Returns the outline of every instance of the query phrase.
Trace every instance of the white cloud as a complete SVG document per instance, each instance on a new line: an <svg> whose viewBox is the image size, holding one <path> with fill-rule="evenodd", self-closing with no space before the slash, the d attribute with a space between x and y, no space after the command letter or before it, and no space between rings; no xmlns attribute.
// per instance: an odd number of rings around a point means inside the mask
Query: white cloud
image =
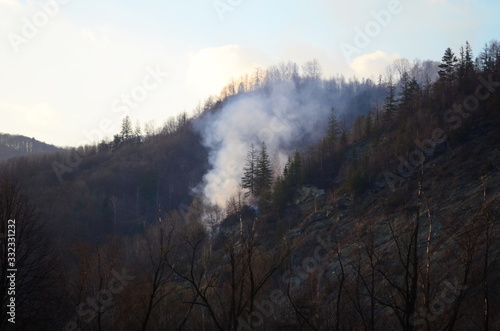
<svg viewBox="0 0 500 331"><path fill-rule="evenodd" d="M45 103L27 104L21 104L4 102L0 104L0 117L2 120L0 123L0 132L15 134L20 134L53 144L56 144L53 135L55 133L60 136L66 136L70 134L70 130L60 116L58 112L49 105Z"/></svg>
<svg viewBox="0 0 500 331"><path fill-rule="evenodd" d="M398 54L387 54L381 51L375 51L377 52L362 55L355 58L349 65L355 75L359 78L363 77L370 78L375 80L380 74L384 75L387 67L393 63L393 61L402 57Z"/></svg>
<svg viewBox="0 0 500 331"><path fill-rule="evenodd" d="M218 95L222 87L226 85L232 77L236 79L245 74L251 74L255 68L268 61L262 56L255 53L248 49L244 49L238 45L226 45L219 47L206 48L188 54L189 64L187 70L186 83L188 87L193 88L201 95L207 96L214 94Z"/></svg>

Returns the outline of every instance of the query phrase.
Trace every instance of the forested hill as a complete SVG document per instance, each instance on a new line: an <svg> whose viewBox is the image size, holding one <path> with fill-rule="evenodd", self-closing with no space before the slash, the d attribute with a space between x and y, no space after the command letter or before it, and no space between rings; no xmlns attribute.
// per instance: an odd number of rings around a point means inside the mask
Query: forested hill
<svg viewBox="0 0 500 331"><path fill-rule="evenodd" d="M54 152L60 150L60 149L55 146L44 143L39 141L34 138L30 138L23 136L19 135L15 135L0 133L0 161L6 160L11 158L40 153Z"/></svg>
<svg viewBox="0 0 500 331"><path fill-rule="evenodd" d="M58 152L11 159L0 164L0 215L16 220L16 249L22 256L17 265L17 327L28 330L204 330L496 330L500 329L500 122L500 43L492 41L474 57L468 42L461 49L458 58L449 47L439 61L396 60L378 80L337 77L323 78L319 62L310 61L300 69L294 62L283 63L231 81L218 96L209 98L190 118L185 112L160 125L134 126L127 116L113 139ZM7 244L1 244L2 254L7 255ZM5 293L8 285L4 281L0 292Z"/></svg>

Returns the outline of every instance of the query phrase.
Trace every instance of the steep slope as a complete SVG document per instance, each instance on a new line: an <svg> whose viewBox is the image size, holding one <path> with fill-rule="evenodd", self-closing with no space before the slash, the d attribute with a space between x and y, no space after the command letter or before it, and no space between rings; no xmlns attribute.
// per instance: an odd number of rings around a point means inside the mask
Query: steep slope
<svg viewBox="0 0 500 331"><path fill-rule="evenodd" d="M294 249L291 255L289 268L280 274L274 286L288 296L292 305L287 307L297 318L288 321L282 318L266 319L268 329L286 326L292 329L306 325L312 329L361 329L367 326L376 329L392 329L406 325L410 329L429 328L439 330L455 327L459 330L474 329L481 321L484 311L483 303L488 299L491 329L496 329L500 324L496 312L500 311L500 288L497 283L500 276L500 227L496 223L500 216L500 135L497 120L483 117L475 121L451 142L445 142L429 160L393 192L388 183L380 181L362 193L355 193L342 189L328 192L309 186L299 189L281 217L258 217L254 214L243 216L243 228L253 227L261 244L270 250L277 245L277 238L285 237ZM221 233L239 232L238 219L231 218L221 225ZM386 139L379 148L390 148L392 141ZM360 149L368 143L362 140L356 148ZM415 306L408 306L408 300L414 300Z"/></svg>

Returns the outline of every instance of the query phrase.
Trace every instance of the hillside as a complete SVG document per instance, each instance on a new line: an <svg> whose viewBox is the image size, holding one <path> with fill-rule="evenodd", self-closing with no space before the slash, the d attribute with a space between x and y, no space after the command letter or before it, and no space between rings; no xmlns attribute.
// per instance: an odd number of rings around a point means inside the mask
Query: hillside
<svg viewBox="0 0 500 331"><path fill-rule="evenodd" d="M210 98L190 117L183 113L147 135L132 129L129 117L123 118L122 129L110 140L51 153L37 153L0 163L0 214L5 219L16 219L18 260L18 325L24 329L141 330L443 330L500 329L500 321L500 167L500 54L493 41L473 62L472 53L453 64L447 60L448 49L440 62L408 62L399 75L375 82L368 79L320 78L317 74L299 73L292 62L268 68L265 77L236 92L234 80L216 97ZM36 149L18 143L18 150ZM1 264L2 273L8 273L6 263ZM4 256L8 245L1 245Z"/></svg>
<svg viewBox="0 0 500 331"><path fill-rule="evenodd" d="M363 194L354 194L341 190L325 196L322 191L312 188L301 190L294 203L281 221L297 248L292 255L292 272L284 272L281 277L291 283L290 300L296 305L288 308L300 316L292 326L304 325L316 330L361 328L392 329L403 326L407 329L467 330L477 328L485 308L479 304L486 296L479 290L487 286L490 314L500 307L500 288L497 284L500 271L500 231L496 222L500 215L500 136L495 122L469 131L469 137L459 144L446 146L425 165L421 176L417 174L393 192L386 183L381 182ZM415 298L418 309L411 313L405 310L405 301L412 299L412 279L418 293ZM492 316L490 329L497 329L498 320ZM318 260L314 249L328 255ZM265 227L264 233L279 231ZM488 261L487 271L483 270L486 256ZM415 259L411 255L416 246ZM273 236L266 239L274 242ZM274 326L284 325L277 322ZM355 311L355 317L349 317Z"/></svg>
<svg viewBox="0 0 500 331"><path fill-rule="evenodd" d="M44 143L34 139L19 135L13 135L0 133L0 162L12 158L30 155L30 154L45 153L59 151L60 149L55 146Z"/></svg>

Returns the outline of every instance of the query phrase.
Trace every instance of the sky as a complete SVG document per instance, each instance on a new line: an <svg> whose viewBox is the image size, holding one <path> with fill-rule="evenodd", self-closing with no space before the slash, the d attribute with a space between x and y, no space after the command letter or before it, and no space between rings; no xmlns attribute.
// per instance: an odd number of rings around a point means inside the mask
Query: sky
<svg viewBox="0 0 500 331"><path fill-rule="evenodd" d="M300 65L313 58L321 63L324 78L341 74L350 77L377 78L397 58L440 60L446 47L450 47L456 52L468 39L476 56L486 42L500 38L499 0L283 0L188 0L184 1L158 0L139 1L135 0L48 0L32 1L0 0L0 133L20 134L63 147L90 144L113 136L126 115L142 124L153 121L159 128L166 119L183 111L190 112L210 95L217 95L230 79L284 61L294 61Z"/></svg>

